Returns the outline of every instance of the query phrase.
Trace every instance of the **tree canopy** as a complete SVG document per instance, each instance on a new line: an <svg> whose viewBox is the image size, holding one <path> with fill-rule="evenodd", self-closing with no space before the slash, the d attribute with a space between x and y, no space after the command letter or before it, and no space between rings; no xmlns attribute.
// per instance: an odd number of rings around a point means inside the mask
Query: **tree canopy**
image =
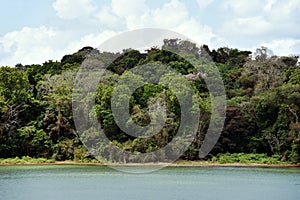
<svg viewBox="0 0 300 200"><path fill-rule="evenodd" d="M280 56L270 55L268 49L264 47L260 48L255 52L245 51L224 47L211 51L207 45L199 47L190 42L176 39L165 39L162 48L153 47L143 53L132 49L125 50L119 53L102 52L91 47L85 47L73 54L64 56L61 61L48 61L40 65L35 64L27 65L18 64L14 67L4 66L0 68L0 157L4 158L22 156L53 158L57 160L76 159L81 159L93 157L93 152L88 152L80 140L74 124L72 109L72 95L76 73L82 63L89 56L99 56L105 60L112 60L97 87L96 94L94 110L90 115L95 115L108 138L118 147L131 152L152 152L165 146L173 139L180 125L181 113L178 96L187 96L187 89L183 89L176 94L167 87L169 80L167 76L158 81L163 84L145 84L135 90L131 96L119 96L119 98L129 98L130 121L144 127L151 122L150 117L165 117L166 125L155 135L145 138L139 138L126 134L117 124L112 113L111 104L112 94L121 76L126 75L135 85L144 82L139 76L131 73L134 68L140 65L150 64L154 66L164 64L175 70L193 85L194 97L200 102L199 107L201 114L197 133L190 146L180 158L188 160L199 160L199 151L210 122L211 112L211 99L203 77L205 73L199 73L185 58L173 53L172 49L180 50L183 55L197 59L204 55L210 57L215 64L221 75L225 86L227 98L227 105L225 125L220 138L212 151L205 159L209 159L214 155L221 153L263 153L270 156L275 155L281 160L296 163L300 162L300 74L298 57ZM85 132L87 141L97 136L91 134L95 130L89 129ZM111 146L99 146L101 150L112 155ZM156 160L155 156L165 155L153 155L153 157L144 158L143 162L150 162ZM183 87L179 78L174 84L178 87ZM176 141L178 145L183 144L184 140ZM126 91L130 89L125 87L120 89ZM149 74L149 79L156 79ZM177 152L175 146L172 152ZM120 154L119 159L123 159Z"/></svg>

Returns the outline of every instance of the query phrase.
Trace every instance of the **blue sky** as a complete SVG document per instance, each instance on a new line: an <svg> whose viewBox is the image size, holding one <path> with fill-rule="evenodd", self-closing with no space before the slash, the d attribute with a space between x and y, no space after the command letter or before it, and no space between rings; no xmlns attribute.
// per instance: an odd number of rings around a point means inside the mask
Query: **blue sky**
<svg viewBox="0 0 300 200"><path fill-rule="evenodd" d="M226 46L236 48L254 50L258 47L266 46L278 55L300 54L300 0L254 0L250 1L244 0L164 0L160 1L146 0L1 0L0 13L0 66L6 65L13 66L18 63L26 64L41 63L48 60L60 60L63 55L72 53L85 46L91 46L96 47L102 42L116 34L140 28L162 28L172 30L187 36L200 45L205 43L214 48Z"/></svg>

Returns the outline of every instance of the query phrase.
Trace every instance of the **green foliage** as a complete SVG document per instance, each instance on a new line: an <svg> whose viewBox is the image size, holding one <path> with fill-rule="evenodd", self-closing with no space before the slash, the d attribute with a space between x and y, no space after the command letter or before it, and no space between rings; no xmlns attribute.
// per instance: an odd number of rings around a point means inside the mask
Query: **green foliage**
<svg viewBox="0 0 300 200"><path fill-rule="evenodd" d="M0 67L0 94L2 102L11 105L17 104L20 105L28 103L31 97L30 90L30 86L27 79L26 78L23 73L15 68L4 67Z"/></svg>
<svg viewBox="0 0 300 200"><path fill-rule="evenodd" d="M156 80L158 74L165 74L165 68L159 66L168 66L175 70L190 83L194 93L192 101L199 100L200 106L193 105L189 111L194 114L199 108L201 113L197 134L191 145L180 158L186 160L197 160L200 147L207 131L211 115L211 101L208 90L203 77L208 76L213 79L215 75L214 70L209 70L210 60L214 61L225 85L227 97L226 119L220 139L211 153L212 161L220 163L255 163L274 164L286 162L300 163L300 73L296 57L284 57L270 56L266 48L259 49L254 53L255 58L250 57L251 52L224 47L211 51L206 44L198 48L194 43L177 39L166 39L161 49L154 47L144 53L131 49L125 50L121 53L100 52L90 47L85 47L73 54L64 56L61 61L48 61L40 65L26 65L18 64L15 68L5 67L0 67L0 154L2 158L0 163L45 163L54 161L73 160L84 162L90 161L95 162L94 158L81 143L75 129L72 113L72 95L75 76L78 68L85 58L92 56L98 56L104 63L108 65L107 72L102 76L97 88L94 109L90 112L90 116L96 116L107 137L118 147L131 152L151 152L160 149L173 140L180 125L181 113L179 99L189 95L188 85L183 84L182 80L170 72ZM129 87L123 86L119 87L120 93L119 100L129 98L129 110L131 118L127 121L143 126L151 123L150 116L165 117L166 125L156 134L148 138L136 138L125 133L117 126L111 110L111 96L121 78L131 80L131 86L142 84L143 86L136 89L131 96L123 92L129 91ZM150 80L155 80L161 84L147 83L142 76L134 73L134 68L140 65L150 68L156 66L159 70L146 74ZM85 142L97 141L100 145L99 133L91 128L83 133ZM114 162L118 162L124 158L120 155L116 157L115 152L110 152L111 146L100 146L96 151L103 150L112 157L117 158ZM163 159L167 157L167 152L160 155L149 156L140 160L130 160L134 162L154 162L159 156ZM175 139L176 144L169 153L176 153L178 148L187 142L183 139ZM84 98L82 104L89 100L93 95L89 92ZM184 127L184 134L189 135L191 127ZM190 58L194 63L189 63L185 58ZM88 79L82 84L88 87ZM183 57L171 52L180 52ZM52 158L52 160L43 159L39 157ZM198 70L207 72L197 74Z"/></svg>
<svg viewBox="0 0 300 200"><path fill-rule="evenodd" d="M241 163L248 164L246 163L265 164L286 164L286 162L283 162L280 160L281 156L276 154L270 157L265 154L253 154L237 153L227 154L229 153L225 154L219 154L211 159L213 160L211 161L216 162L221 164L228 163Z"/></svg>
<svg viewBox="0 0 300 200"><path fill-rule="evenodd" d="M73 133L74 128L72 126L72 93L75 75L75 71L68 71L63 72L62 74L52 76L46 75L44 81L39 82L38 86L39 95L44 105L46 110L43 121L45 126L47 127L47 131L51 137L53 141L58 141L61 136L75 136Z"/></svg>
<svg viewBox="0 0 300 200"><path fill-rule="evenodd" d="M49 135L48 136L44 130L36 130L36 127L31 125L32 126L25 126L17 130L20 137L22 140L22 145L21 143L22 148L26 154L27 155L34 157L42 157L47 158L51 157L52 153L52 147L53 145Z"/></svg>
<svg viewBox="0 0 300 200"><path fill-rule="evenodd" d="M120 74L121 74L125 71L130 69L137 65L140 61L140 60L145 58L145 55L141 54L139 51L135 50L127 50L125 52L112 62L110 66L108 66L108 69L115 73Z"/></svg>
<svg viewBox="0 0 300 200"><path fill-rule="evenodd" d="M48 164L53 163L56 161L52 159L40 158L32 158L28 156L22 156L21 158L17 157L13 158L0 159L0 164Z"/></svg>
<svg viewBox="0 0 300 200"><path fill-rule="evenodd" d="M294 85L298 84L299 86L300 82L300 69L298 66L297 68L291 69L289 70L290 76L289 75L289 80L288 82Z"/></svg>
<svg viewBox="0 0 300 200"><path fill-rule="evenodd" d="M231 106L237 106L241 104L243 102L245 102L249 100L249 97L247 96L236 96L232 98L227 101L228 104L226 105Z"/></svg>

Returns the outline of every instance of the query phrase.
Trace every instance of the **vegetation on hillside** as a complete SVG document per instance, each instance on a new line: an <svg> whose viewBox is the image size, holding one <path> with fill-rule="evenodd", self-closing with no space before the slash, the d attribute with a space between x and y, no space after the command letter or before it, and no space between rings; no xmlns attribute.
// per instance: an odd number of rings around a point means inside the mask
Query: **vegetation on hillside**
<svg viewBox="0 0 300 200"><path fill-rule="evenodd" d="M166 117L167 126L154 136L146 138L136 138L125 133L118 127L112 115L110 99L113 91L121 75L125 73L132 80L138 81L138 77L127 72L137 66L148 63L155 64L164 64L176 70L188 79L192 84L200 103L199 108L201 112L198 131L192 143L180 158L184 160L199 160L199 150L209 125L211 113L210 108L210 97L205 82L201 76L196 76L194 66L183 58L169 51L168 48L176 48L182 50L184 54L192 58L198 58L206 54L212 58L221 74L225 87L227 99L227 105L225 125L220 138L214 148L205 159L212 159L221 162L237 162L241 160L251 160L251 155L260 162L273 163L284 161L295 163L300 162L300 70L297 57L289 56L280 57L269 55L267 48L259 48L256 52L242 51L225 47L215 50L211 50L205 45L198 47L190 42L173 39L165 40L163 48L151 48L145 53L130 49L120 53L101 52L90 47L86 47L71 55L64 56L60 62L48 61L40 65L25 65L19 64L14 67L4 66L0 68L0 157L5 158L25 157L54 159L58 161L69 160L80 160L93 158L92 154L88 152L80 140L74 124L72 109L72 94L76 73L83 61L90 56L98 56L102 58L115 58L108 68L109 73L104 75L98 85L94 108L94 112L107 137L117 146L130 152L151 152L163 147L173 139L180 124L181 111L177 97L172 91L165 87L159 85L147 84L137 89L130 98L130 106L131 120L143 127L150 123L149 106L152 102L163 101L167 110ZM99 146L105 151L112 154L109 146ZM145 158L144 162L151 162L156 158ZM179 145L185 141L177 141ZM93 131L88 129L85 134ZM227 153L234 155L230 158ZM181 90L183 97L185 91Z"/></svg>

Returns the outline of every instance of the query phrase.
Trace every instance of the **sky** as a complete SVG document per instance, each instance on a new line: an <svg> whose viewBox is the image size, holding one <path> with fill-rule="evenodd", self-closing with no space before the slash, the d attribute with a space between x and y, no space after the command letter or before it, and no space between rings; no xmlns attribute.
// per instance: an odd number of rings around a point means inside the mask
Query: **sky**
<svg viewBox="0 0 300 200"><path fill-rule="evenodd" d="M60 60L64 55L73 53L85 46L97 47L106 40L123 32L143 28L161 28L175 31L188 37L199 45L206 44L211 48L227 47L253 51L257 48L264 46L272 50L275 55L300 55L300 0L185 0L76 0L0 0L0 66L14 66L19 63L24 64L41 64L49 60Z"/></svg>

